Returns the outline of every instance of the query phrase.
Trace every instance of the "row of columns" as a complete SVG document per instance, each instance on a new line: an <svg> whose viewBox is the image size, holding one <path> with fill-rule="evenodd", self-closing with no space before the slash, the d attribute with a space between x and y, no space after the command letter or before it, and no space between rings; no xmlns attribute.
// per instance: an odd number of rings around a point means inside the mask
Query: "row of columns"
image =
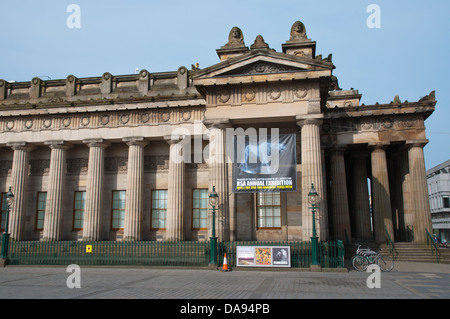
<svg viewBox="0 0 450 319"><path fill-rule="evenodd" d="M350 197L348 193L344 148L340 147L332 147L330 151L330 163L331 195L330 204L333 236L338 239L344 240L352 238L351 227L352 223L356 238L372 238L369 197L367 181L367 155L357 152L353 154L352 192ZM328 216L325 169L323 151L321 147L320 130L322 118L319 114L305 117L297 117L297 123L301 128L302 189L302 221L303 237L305 241L312 236L312 214L308 202L308 194L313 182L319 195L318 205L319 211L316 221L320 240L327 240L328 234ZM409 219L414 228L414 242L426 242L426 229L431 230L431 219L423 151L426 141L407 142L407 162L402 164L403 169L408 166L409 173L401 183L402 191L397 195L404 203L403 207L408 207L413 218ZM375 241L382 243L386 240L387 234L394 241L394 223L392 215L391 199L386 152L387 144L377 143L368 145L370 150L373 224ZM350 214L350 206L354 210L354 214Z"/></svg>
<svg viewBox="0 0 450 319"><path fill-rule="evenodd" d="M406 144L407 155L397 167L401 167L402 171L397 173L395 180L389 180L388 167L386 155L387 144L369 144L370 153L373 224L374 237L377 242L385 242L387 235L394 241L394 225L397 221L393 217L393 213L390 187L397 182L401 190L394 195L397 202L402 201L402 214L410 213L413 218L408 218L408 224L414 227L414 242L426 242L426 229L431 230L431 221L423 149L425 142L411 142ZM335 148L330 150L331 201L333 233L335 238L344 240L351 237L360 238L372 238L369 199L367 180L367 168L366 163L367 155L359 152L352 153L352 169L353 173L350 179L352 183L352 192L349 197L346 181L344 153L343 148ZM353 211L350 215L349 200ZM355 233L351 234L351 222ZM401 217L403 225L406 218ZM404 210L408 206L408 211Z"/></svg>
<svg viewBox="0 0 450 319"><path fill-rule="evenodd" d="M150 143L142 137L132 137L122 139L128 146L128 162L124 230L123 240L132 241L142 240L143 202L144 147ZM101 139L92 139L83 141L89 148L89 157L87 177L85 209L83 227L83 240L90 241L101 240L101 223L103 195L104 163L104 156L105 150L110 144ZM46 143L51 149L51 154L43 235L43 241L62 240L63 196L66 156L67 149L71 147L69 143L61 141L51 141ZM183 148L182 137L166 136L165 140L169 143L168 199L166 233L166 240L184 240L184 205L185 163L179 159L183 156ZM215 185L220 200L217 227L219 240L229 240L228 181L228 168L225 158L225 126L213 122L210 126L210 160L210 185ZM24 236L24 229L26 194L28 178L29 154L34 147L26 143L10 143L9 145L14 150L12 172L12 187L15 197L15 203L11 210L10 229L11 239L22 240Z"/></svg>
<svg viewBox="0 0 450 319"><path fill-rule="evenodd" d="M351 238L351 222L355 222L356 238L371 238L366 159L361 155L356 153L353 168L352 186L353 194L348 196L344 150L340 148L333 148L331 152L331 200L333 234L340 239ZM324 153L320 143L320 126L323 119L311 117L297 121L301 129L302 180L302 197L303 207L302 214L303 238L306 240L312 236L312 214L308 204L308 194L313 182L319 195L319 213L316 217L317 234L321 240L328 240L328 219ZM143 200L144 147L149 143L142 137L131 137L123 140L129 146L124 235L124 240L142 240ZM225 155L225 130L229 123L225 121L212 121L207 124L210 135L209 153L210 185L214 185L219 196L219 212L217 218L217 233L220 240L229 240L230 228L229 203L228 167ZM104 149L110 145L101 139L84 141L89 148L89 156L83 236L83 240L100 240L104 166ZM387 233L394 239L390 191L386 155L386 145L371 145L372 197L375 239L380 242L384 241ZM51 154L47 200L43 237L44 240L62 240L62 210L66 152L70 148L70 144L60 141L47 142L51 149ZM425 228L431 229L431 222L426 181L423 151L424 143L411 143L408 149L408 162L410 179L408 193L412 202L415 241L422 242L426 240ZM181 138L166 137L170 147L167 219L166 233L168 240L184 240L184 162L173 160L182 156L182 148ZM12 209L10 221L11 238L19 240L23 238L25 192L28 176L29 153L34 147L25 143L13 143L8 144L14 151L12 171L12 188L15 195L15 203ZM349 198L356 213L351 221Z"/></svg>
<svg viewBox="0 0 450 319"><path fill-rule="evenodd" d="M148 144L143 137L131 137L123 140L129 146L127 180L124 235L124 240L141 240L142 232L141 226L143 217L143 197L144 147ZM83 240L101 240L101 218L103 197L104 151L110 144L101 139L84 140L89 148L89 157L87 177L85 210L83 228ZM63 191L65 175L66 151L70 148L71 144L61 141L51 141L46 143L51 149L51 153L45 217L44 219L43 240L49 241L62 240L63 200ZM28 178L29 152L35 148L27 143L12 143L8 145L14 150L12 170L12 188L15 198L10 217L10 235L12 239L20 240L24 238L24 227L26 195Z"/></svg>
<svg viewBox="0 0 450 319"><path fill-rule="evenodd" d="M65 176L66 151L72 146L70 144L62 141L50 141L45 143L51 148L51 153L47 194L46 210L44 219L43 240L62 240L62 228L63 214L62 210L63 202L63 191ZM109 145L101 140L88 140L84 142L90 147L89 155L88 178L87 182L84 226L84 238L87 240L98 240L100 237L100 228L96 226L100 224L103 184L104 148ZM29 154L35 147L26 143L25 142L8 144L14 151L12 169L12 178L11 187L15 197L14 204L10 213L10 224L9 226L11 238L15 240L22 240L24 237L24 227L27 184L28 180Z"/></svg>

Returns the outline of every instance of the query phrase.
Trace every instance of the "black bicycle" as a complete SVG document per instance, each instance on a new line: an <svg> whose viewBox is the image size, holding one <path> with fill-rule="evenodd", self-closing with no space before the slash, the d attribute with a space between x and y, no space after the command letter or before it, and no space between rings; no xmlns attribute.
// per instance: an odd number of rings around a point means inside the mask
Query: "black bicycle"
<svg viewBox="0 0 450 319"><path fill-rule="evenodd" d="M351 262L353 267L358 271L366 271L367 267L371 264L375 264L379 266L381 270L387 272L391 271L394 267L394 261L390 256L382 255L376 252L369 249L369 248L365 249L361 249L359 244L356 251L356 255L352 258Z"/></svg>

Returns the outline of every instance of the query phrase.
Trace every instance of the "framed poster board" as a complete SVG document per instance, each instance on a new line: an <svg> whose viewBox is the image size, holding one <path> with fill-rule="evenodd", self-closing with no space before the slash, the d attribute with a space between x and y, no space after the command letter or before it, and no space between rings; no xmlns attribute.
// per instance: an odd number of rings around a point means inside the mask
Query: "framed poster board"
<svg viewBox="0 0 450 319"><path fill-rule="evenodd" d="M236 251L236 266L251 267L291 267L290 248L289 246L237 246Z"/></svg>

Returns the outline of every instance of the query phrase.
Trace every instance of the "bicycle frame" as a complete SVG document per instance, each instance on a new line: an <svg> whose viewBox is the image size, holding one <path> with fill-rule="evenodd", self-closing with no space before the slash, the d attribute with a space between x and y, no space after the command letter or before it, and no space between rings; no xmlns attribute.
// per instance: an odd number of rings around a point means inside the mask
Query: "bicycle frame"
<svg viewBox="0 0 450 319"><path fill-rule="evenodd" d="M352 261L353 267L360 271L353 263L353 259L357 257L359 257L363 258L363 260L367 261L368 264L375 264L380 266L380 262L378 261L382 260L384 265L385 263L386 265L385 257L379 253L376 252L369 249L369 248L365 249L361 249L359 244L356 253L356 254L352 259ZM388 270L383 267L382 268L383 271L390 271L393 267L393 262L391 267ZM363 268L365 269L367 266Z"/></svg>

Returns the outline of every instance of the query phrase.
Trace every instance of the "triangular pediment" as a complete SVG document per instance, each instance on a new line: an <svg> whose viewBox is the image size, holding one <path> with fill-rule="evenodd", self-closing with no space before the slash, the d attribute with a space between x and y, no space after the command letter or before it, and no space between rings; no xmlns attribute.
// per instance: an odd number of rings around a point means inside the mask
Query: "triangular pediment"
<svg viewBox="0 0 450 319"><path fill-rule="evenodd" d="M333 63L325 61L300 57L269 51L262 51L254 52L250 51L249 53L221 62L217 64L198 71L193 77L194 82L200 83L207 79L211 81L227 78L233 82L239 77L244 83L248 80L255 81L254 77L260 75L267 76L265 80L278 79L289 74L289 77L293 77L300 78L304 77L313 78L316 72L319 77L324 75L319 73L323 72L331 74L333 67ZM303 72L307 75L302 75Z"/></svg>

